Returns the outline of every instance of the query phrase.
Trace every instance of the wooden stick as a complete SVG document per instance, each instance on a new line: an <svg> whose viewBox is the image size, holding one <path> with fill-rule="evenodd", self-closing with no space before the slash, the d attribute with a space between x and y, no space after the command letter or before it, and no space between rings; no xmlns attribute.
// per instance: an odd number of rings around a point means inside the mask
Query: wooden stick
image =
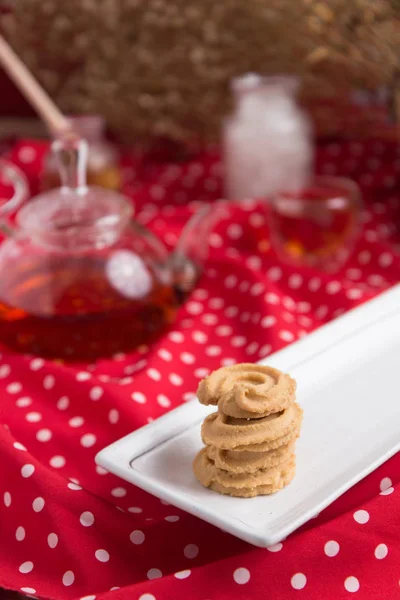
<svg viewBox="0 0 400 600"><path fill-rule="evenodd" d="M0 34L0 63L13 81L49 128L53 134L58 136L72 131L68 121L58 108L54 102L33 76L22 61Z"/></svg>

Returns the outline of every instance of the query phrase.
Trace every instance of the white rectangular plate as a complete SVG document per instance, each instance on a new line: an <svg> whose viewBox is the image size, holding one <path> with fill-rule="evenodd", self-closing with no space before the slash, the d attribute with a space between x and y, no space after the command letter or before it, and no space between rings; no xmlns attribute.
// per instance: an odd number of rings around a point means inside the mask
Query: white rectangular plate
<svg viewBox="0 0 400 600"><path fill-rule="evenodd" d="M293 483L275 495L246 499L226 497L205 489L195 479L192 472L192 459L202 446L200 435L201 421L216 407L203 407L195 400L178 408L102 450L96 457L97 463L116 475L252 544L263 547L277 543L323 509L400 449L400 403L398 383L400 372L400 285L319 329L314 333L263 361L291 374L298 381L298 400L304 409L304 421L297 447L297 473Z"/></svg>

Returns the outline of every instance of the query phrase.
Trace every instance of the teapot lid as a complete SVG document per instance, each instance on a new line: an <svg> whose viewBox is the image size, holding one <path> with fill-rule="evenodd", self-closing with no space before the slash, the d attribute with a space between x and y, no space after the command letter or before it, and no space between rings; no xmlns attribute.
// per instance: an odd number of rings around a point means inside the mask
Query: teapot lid
<svg viewBox="0 0 400 600"><path fill-rule="evenodd" d="M60 233L94 226L107 229L125 225L132 215L133 209L129 200L119 193L100 187L86 185L86 173L88 150L88 144L83 138L73 136L55 140L52 145L52 150L58 163L62 186L41 194L33 199L20 210L17 216L17 223L21 228L30 232Z"/></svg>
<svg viewBox="0 0 400 600"><path fill-rule="evenodd" d="M119 193L96 186L87 186L79 188L72 188L63 186L39 195L26 204L17 214L17 223L20 228L30 232L60 232L72 229L95 226L100 227L112 227L123 226L131 217L133 213L133 208L129 200Z"/></svg>

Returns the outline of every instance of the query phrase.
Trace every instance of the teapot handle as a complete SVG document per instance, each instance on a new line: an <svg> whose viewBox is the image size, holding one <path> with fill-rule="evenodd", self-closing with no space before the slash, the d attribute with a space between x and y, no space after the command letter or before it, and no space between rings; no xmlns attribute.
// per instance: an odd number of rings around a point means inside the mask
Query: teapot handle
<svg viewBox="0 0 400 600"><path fill-rule="evenodd" d="M184 294L189 292L193 289L208 257L209 249L209 239L210 233L214 225L224 217L225 212L222 207L227 202L221 200L216 203L204 205L189 219L183 230L176 246L169 258L169 263L175 278L175 286Z"/></svg>
<svg viewBox="0 0 400 600"><path fill-rule="evenodd" d="M7 161L0 159L0 170L4 182L11 185L14 191L13 196L9 199L4 199L0 197L0 229L7 235L12 234L12 229L5 216L15 213L20 206L25 202L29 194L29 186L26 178L23 172L18 167Z"/></svg>

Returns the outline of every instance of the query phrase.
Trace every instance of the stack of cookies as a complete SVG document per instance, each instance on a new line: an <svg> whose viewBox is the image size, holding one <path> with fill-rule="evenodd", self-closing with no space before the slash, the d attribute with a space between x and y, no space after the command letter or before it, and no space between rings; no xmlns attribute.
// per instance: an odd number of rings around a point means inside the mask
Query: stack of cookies
<svg viewBox="0 0 400 600"><path fill-rule="evenodd" d="M194 474L201 484L219 493L242 497L250 497L273 493L289 484L295 475L295 442L299 435L302 419L302 410L295 400L296 382L290 376L270 367L251 364L239 364L217 370L200 383L198 390L198 398L201 404L218 406L218 411L208 416L202 426L202 439L206 446L197 455L193 464Z"/></svg>

